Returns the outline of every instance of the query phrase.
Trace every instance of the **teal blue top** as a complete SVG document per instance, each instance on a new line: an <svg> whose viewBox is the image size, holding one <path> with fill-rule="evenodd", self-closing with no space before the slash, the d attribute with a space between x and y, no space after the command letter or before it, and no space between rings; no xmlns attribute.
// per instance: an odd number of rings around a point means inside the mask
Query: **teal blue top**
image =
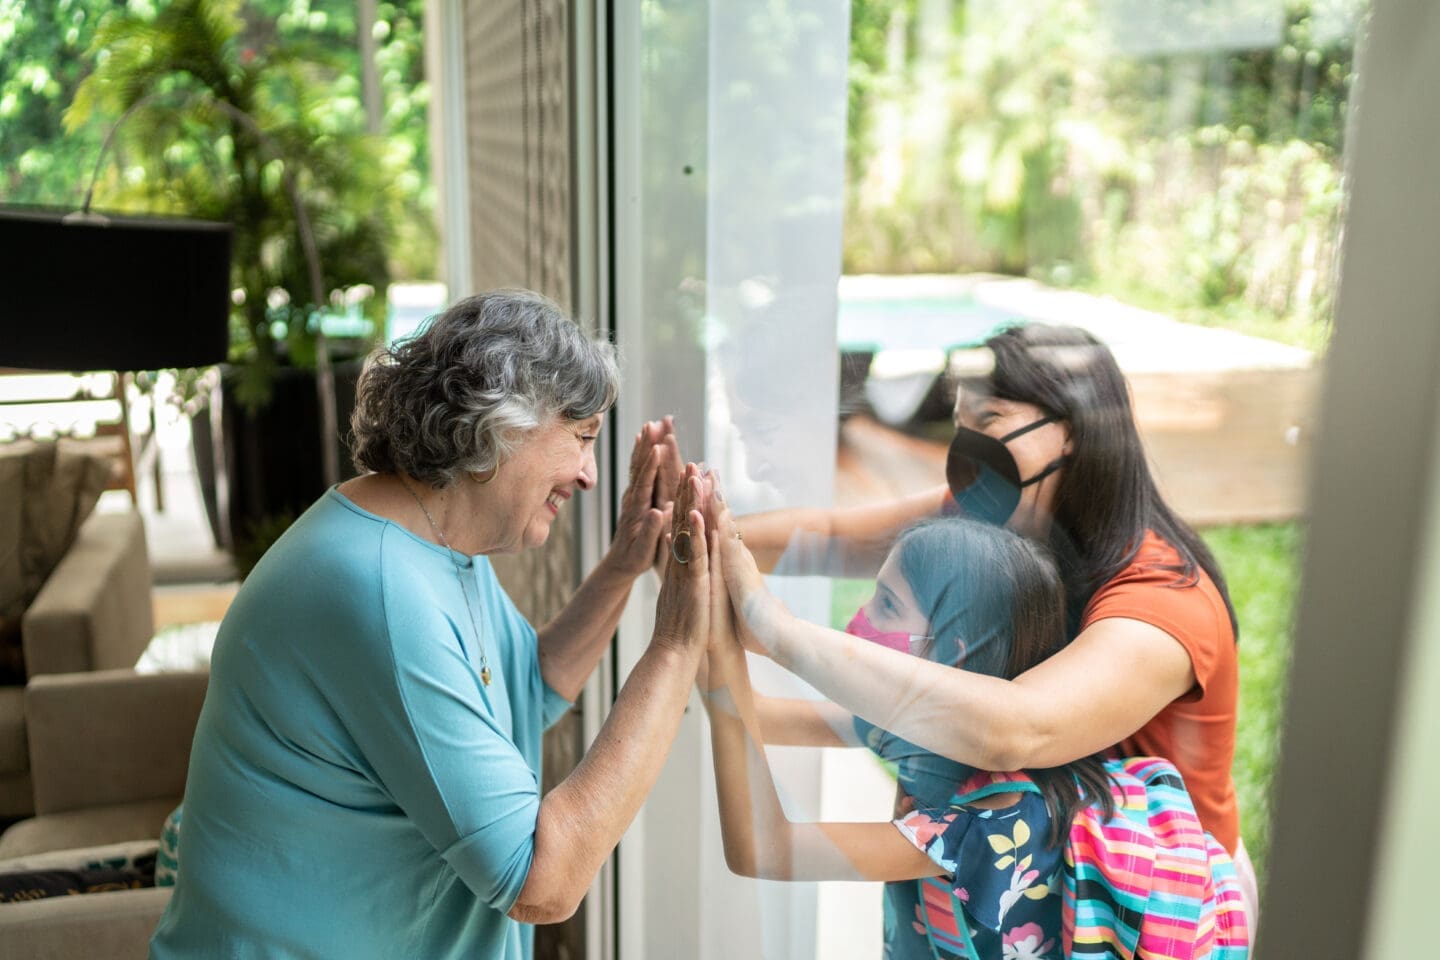
<svg viewBox="0 0 1440 960"><path fill-rule="evenodd" d="M480 654L450 552L361 509L333 489L308 510L277 542L246 579L220 629L212 660L210 685L194 740L186 791L179 882L150 947L154 959L210 957L483 958L529 960L533 931L507 917L531 867L538 810L542 732L570 706L540 676L536 634L501 588L487 559L456 554L486 644L493 680L488 688L480 682Z"/></svg>

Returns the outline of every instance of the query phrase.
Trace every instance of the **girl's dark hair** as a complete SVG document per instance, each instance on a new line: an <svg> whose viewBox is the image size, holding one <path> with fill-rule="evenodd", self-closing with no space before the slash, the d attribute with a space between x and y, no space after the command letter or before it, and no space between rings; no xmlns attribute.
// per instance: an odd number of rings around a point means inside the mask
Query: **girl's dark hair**
<svg viewBox="0 0 1440 960"><path fill-rule="evenodd" d="M1200 568L1210 577L1224 601L1237 642L1240 630L1224 576L1207 545L1163 500L1151 474L1134 420L1127 384L1111 351L1090 333L1077 327L1028 324L1006 329L986 341L995 361L990 376L967 386L1000 399L1032 404L1068 424L1073 450L1061 473L1049 541L1065 584L1069 637L1078 633L1082 612L1096 591L1134 560L1148 528L1178 552L1181 562L1174 567L1176 588L1195 585Z"/></svg>
<svg viewBox="0 0 1440 960"><path fill-rule="evenodd" d="M1063 647L1067 637L1063 584L1047 549L1003 528L963 519L938 519L924 522L904 532L896 544L900 572L930 624L931 641L925 653L926 658L992 676L1011 680L1047 659ZM1052 845L1060 843L1078 809L1099 802L1108 820L1116 806L1100 753L1058 767L1025 770L1039 788L1052 817L1048 841Z"/></svg>

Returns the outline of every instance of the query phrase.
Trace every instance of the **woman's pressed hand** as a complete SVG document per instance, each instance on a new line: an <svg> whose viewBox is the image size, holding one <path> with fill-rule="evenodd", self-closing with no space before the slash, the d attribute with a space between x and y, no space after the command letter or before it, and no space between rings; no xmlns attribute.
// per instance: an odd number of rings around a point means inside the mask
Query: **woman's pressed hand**
<svg viewBox="0 0 1440 960"><path fill-rule="evenodd" d="M647 422L636 436L631 453L628 485L622 496L616 530L607 558L614 568L631 577L637 576L656 563L656 557L665 551L665 531L673 519L673 499L658 500L654 494L663 476L673 476L675 471L667 462L675 448L673 434L666 442L662 422ZM671 481L672 492L676 485Z"/></svg>
<svg viewBox="0 0 1440 960"><path fill-rule="evenodd" d="M710 621L710 561L703 507L707 499L707 480L692 463L687 468L676 495L672 530L666 539L671 558L666 566L657 603L653 643L673 645L681 649L702 650L708 645Z"/></svg>
<svg viewBox="0 0 1440 960"><path fill-rule="evenodd" d="M672 415L667 415L658 421L647 422L641 433L643 440L656 448L657 468L651 491L651 505L665 512L668 527L677 489L685 474L685 464L682 460ZM668 547L662 537L656 547L652 562L656 575L663 577L665 565L669 557Z"/></svg>

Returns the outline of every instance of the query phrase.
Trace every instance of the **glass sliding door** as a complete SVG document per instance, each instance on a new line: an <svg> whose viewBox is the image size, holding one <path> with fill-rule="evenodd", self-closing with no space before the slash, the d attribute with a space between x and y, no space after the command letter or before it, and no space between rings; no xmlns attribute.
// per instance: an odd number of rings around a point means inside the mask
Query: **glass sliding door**
<svg viewBox="0 0 1440 960"><path fill-rule="evenodd" d="M835 342L843 196L848 9L828 2L646 2L613 5L616 331L624 355L626 387L617 420L632 432L644 418L675 412L684 456L717 468L736 512L831 503L834 485L837 374ZM757 883L735 877L724 866L702 710L692 705L664 777L619 853L620 947L623 957L808 957L816 954L817 889L814 884ZM793 815L815 817L823 793L824 765L816 753L778 753L772 762ZM821 579L776 579L776 589L795 612L823 623L829 620L829 583ZM623 673L647 643L654 594L634 601L621 635L620 666ZM758 663L755 684L773 692L814 696L795 681Z"/></svg>
<svg viewBox="0 0 1440 960"><path fill-rule="evenodd" d="M684 455L717 468L738 514L795 506L855 508L943 484L956 384L983 359L982 341L1011 323L1070 324L1086 328L1110 348L1125 372L1148 459L1167 502L1201 533L1228 575L1241 626L1239 734L1234 769L1245 841L1264 879L1270 804L1318 393L1331 327L1346 195L1344 168L1356 45L1369 12L1366 0L854 0L847 4L787 0L615 0L608 9L615 327L627 377L616 422L627 437L647 418L675 412ZM694 702L660 785L620 851L618 940L623 957L878 957L882 939L879 885L752 882L733 877L723 864L704 712ZM789 814L800 819L884 820L891 810L895 781L868 752L774 748L769 754ZM798 615L839 628L871 590L871 582L778 575L770 585ZM622 677L648 640L655 590L647 583L625 614L617 663ZM756 688L778 696L818 696L767 661L751 661Z"/></svg>

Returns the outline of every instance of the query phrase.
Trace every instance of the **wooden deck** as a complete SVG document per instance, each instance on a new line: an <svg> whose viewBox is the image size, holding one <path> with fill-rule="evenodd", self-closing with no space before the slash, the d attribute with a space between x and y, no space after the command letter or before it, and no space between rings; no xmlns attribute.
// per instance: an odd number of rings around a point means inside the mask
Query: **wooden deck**
<svg viewBox="0 0 1440 960"><path fill-rule="evenodd" d="M239 587L238 582L158 585L152 589L152 608L155 628L157 632L167 627L192 623L217 622L223 618Z"/></svg>

